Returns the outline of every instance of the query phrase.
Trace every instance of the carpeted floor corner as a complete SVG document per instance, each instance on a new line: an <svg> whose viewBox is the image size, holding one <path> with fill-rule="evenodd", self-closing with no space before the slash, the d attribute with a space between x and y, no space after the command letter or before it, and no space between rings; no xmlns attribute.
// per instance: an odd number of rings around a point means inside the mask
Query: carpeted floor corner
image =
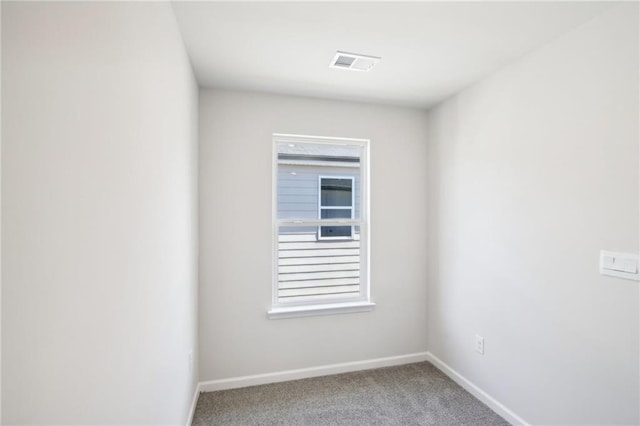
<svg viewBox="0 0 640 426"><path fill-rule="evenodd" d="M510 424L454 382L428 362L422 362L406 365L264 385L200 394L192 425L196 426L211 425L410 425L501 425Z"/></svg>

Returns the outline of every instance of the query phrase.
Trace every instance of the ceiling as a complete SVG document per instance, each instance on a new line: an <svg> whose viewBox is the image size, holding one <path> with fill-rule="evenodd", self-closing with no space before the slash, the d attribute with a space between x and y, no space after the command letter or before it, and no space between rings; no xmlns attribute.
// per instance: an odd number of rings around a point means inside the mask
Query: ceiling
<svg viewBox="0 0 640 426"><path fill-rule="evenodd" d="M392 3L370 2L254 2L198 2L182 1L173 3L178 23L199 84L206 87L239 89L337 99L384 103L427 108L529 52L580 25L614 4L610 2L423 2ZM341 70L328 67L337 50L383 57L371 72Z"/></svg>

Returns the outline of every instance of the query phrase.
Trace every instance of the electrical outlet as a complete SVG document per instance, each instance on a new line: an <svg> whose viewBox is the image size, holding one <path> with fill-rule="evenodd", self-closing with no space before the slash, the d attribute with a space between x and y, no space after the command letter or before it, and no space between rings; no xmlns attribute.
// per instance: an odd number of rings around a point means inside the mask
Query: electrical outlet
<svg viewBox="0 0 640 426"><path fill-rule="evenodd" d="M475 350L482 355L484 355L484 338L481 336L477 334L475 336Z"/></svg>

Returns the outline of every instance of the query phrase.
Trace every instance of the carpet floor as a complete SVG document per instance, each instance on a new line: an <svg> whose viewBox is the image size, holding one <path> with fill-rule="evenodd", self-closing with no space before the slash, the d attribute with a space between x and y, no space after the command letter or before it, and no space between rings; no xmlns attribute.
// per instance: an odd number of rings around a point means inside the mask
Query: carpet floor
<svg viewBox="0 0 640 426"><path fill-rule="evenodd" d="M428 362L412 364L264 385L206 393L200 394L192 425L196 426L211 425L379 425L501 425L510 424L454 382Z"/></svg>

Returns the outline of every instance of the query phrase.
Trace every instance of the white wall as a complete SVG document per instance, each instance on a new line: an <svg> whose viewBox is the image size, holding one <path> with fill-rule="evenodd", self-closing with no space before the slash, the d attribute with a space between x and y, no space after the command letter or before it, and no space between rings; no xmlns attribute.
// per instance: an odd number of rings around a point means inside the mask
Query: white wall
<svg viewBox="0 0 640 426"><path fill-rule="evenodd" d="M382 106L240 92L203 90L200 95L200 380L212 380L426 351L426 266L426 204L424 159L426 154L424 111ZM268 321L266 313L271 301L272 252L271 196L272 137L273 132L371 139L371 257L372 297L378 305L373 312Z"/></svg>
<svg viewBox="0 0 640 426"><path fill-rule="evenodd" d="M532 424L637 424L639 420L639 283L598 275L599 249L634 252L639 251L638 4L618 6L428 112L430 188L429 233L429 351ZM485 357L474 352L474 333L485 336Z"/></svg>
<svg viewBox="0 0 640 426"><path fill-rule="evenodd" d="M2 3L2 143L2 248L2 394L3 424L185 424L198 373L189 370L188 351L197 351L196 279L197 219L197 89L169 3Z"/></svg>
<svg viewBox="0 0 640 426"><path fill-rule="evenodd" d="M2 56L0 53L0 424L2 424L2 346L2 340L1 336L2 324L2 254L2 246L1 242L2 238L2 195L1 185L2 179L2 139L1 135L2 131L2 87L1 80L2 82ZM2 7L0 3L0 46L2 46Z"/></svg>

